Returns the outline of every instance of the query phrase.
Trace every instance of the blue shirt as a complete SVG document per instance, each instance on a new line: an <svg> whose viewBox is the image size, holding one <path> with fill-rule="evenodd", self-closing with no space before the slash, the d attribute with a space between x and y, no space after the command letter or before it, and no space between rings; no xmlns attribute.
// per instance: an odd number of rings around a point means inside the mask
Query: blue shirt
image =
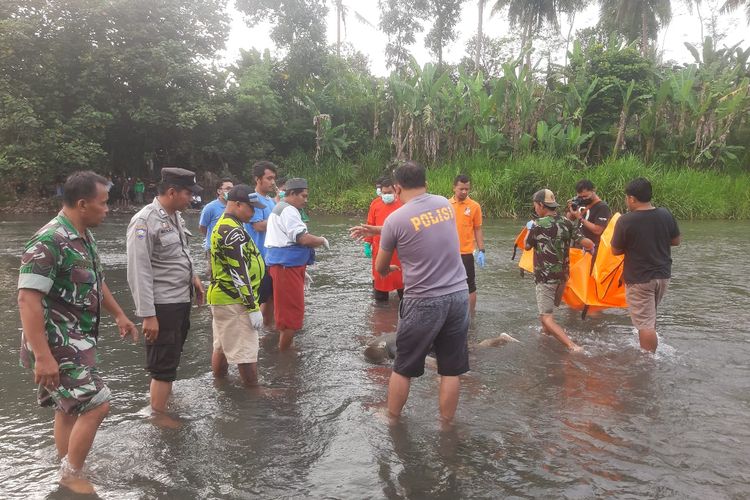
<svg viewBox="0 0 750 500"><path fill-rule="evenodd" d="M256 231L251 224L262 221L267 220L276 205L274 198L267 196L259 195L260 201L267 206L263 209L255 209L254 214L249 223L245 223L245 228L255 243L265 260L267 250L265 246L266 231Z"/></svg>
<svg viewBox="0 0 750 500"><path fill-rule="evenodd" d="M207 233L203 247L206 251L210 250L210 240L212 231L215 225L223 213L227 205L216 199L205 205L200 215L199 225L207 228Z"/></svg>

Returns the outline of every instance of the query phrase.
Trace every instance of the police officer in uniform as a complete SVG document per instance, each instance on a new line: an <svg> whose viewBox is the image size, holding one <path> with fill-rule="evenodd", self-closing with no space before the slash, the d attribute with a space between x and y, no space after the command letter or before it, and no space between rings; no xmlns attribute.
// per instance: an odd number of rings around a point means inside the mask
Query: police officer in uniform
<svg viewBox="0 0 750 500"><path fill-rule="evenodd" d="M151 406L155 416L169 418L164 414L180 360L182 350L190 326L189 317L192 298L200 305L203 301L204 290L200 280L195 272L189 251L187 237L189 233L179 212L188 208L194 194L203 190L196 182L194 172L177 167L164 167L161 172L162 180L158 187L156 198L133 216L127 230L127 277L136 308L136 314L143 319L142 329L146 342L146 364L151 377L150 390Z"/></svg>

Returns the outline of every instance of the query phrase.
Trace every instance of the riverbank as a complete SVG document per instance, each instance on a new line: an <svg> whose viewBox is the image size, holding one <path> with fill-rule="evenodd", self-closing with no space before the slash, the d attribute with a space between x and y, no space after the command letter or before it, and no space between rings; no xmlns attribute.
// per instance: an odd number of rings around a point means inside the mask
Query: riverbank
<svg viewBox="0 0 750 500"><path fill-rule="evenodd" d="M533 193L543 187L553 189L560 202L574 196L574 183L583 178L592 179L600 196L616 211L625 212L624 188L629 181L638 177L645 177L652 181L654 189L654 204L670 209L678 219L688 220L711 219L750 219L750 174L699 170L655 164L647 165L631 155L591 167L583 167L575 162L538 155L529 155L519 158L492 159L482 155L469 155L436 165L428 169L428 187L430 192L452 197L452 183L455 176L462 172L472 177L472 197L482 205L486 217L499 218L527 218L532 210L530 200ZM283 165L290 174L307 178L311 186L310 197L311 210L334 214L365 213L374 195L374 182L385 170L382 166L388 162L373 155L364 155L355 163L329 162L316 167L305 158L291 158Z"/></svg>
<svg viewBox="0 0 750 500"><path fill-rule="evenodd" d="M460 157L431 167L428 171L428 187L431 193L452 196L452 181L457 174L466 173L472 177L472 197L482 205L486 218L527 218L531 211L530 197L537 190L545 186L554 191L561 202L575 195L574 186L579 179L590 178L596 186L599 194L615 211L625 212L624 188L629 181L637 177L646 177L654 184L654 204L670 209L680 220L721 219L750 220L750 174L700 170L656 164L646 165L636 158L628 156L591 167L584 167L573 161L536 155L513 158L496 159L477 154ZM354 161L330 160L315 166L307 155L294 155L280 163L281 175L306 177L310 185L309 210L314 213L336 215L364 215L374 197L374 181L395 165L389 162L387 152L380 151L361 155ZM0 214L56 213L61 203L58 199L25 199L0 203ZM111 208L111 213L135 213L139 207ZM241 178L248 183L250 173L246 171Z"/></svg>

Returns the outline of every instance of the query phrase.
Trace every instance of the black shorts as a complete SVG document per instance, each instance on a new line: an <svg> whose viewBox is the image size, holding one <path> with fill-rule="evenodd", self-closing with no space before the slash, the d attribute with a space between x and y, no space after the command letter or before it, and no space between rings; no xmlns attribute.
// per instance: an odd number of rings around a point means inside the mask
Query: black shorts
<svg viewBox="0 0 750 500"><path fill-rule="evenodd" d="M159 333L156 340L152 342L146 341L146 361L147 369L153 379L166 382L172 382L176 379L177 369L179 365L183 346L186 340L190 326L190 315L191 303L179 303L177 304L155 304L156 314L159 325Z"/></svg>
<svg viewBox="0 0 750 500"><path fill-rule="evenodd" d="M467 276L467 282L469 289L469 293L473 293L477 291L475 276L475 265L474 258L473 254L461 254L461 258L465 268Z"/></svg>
<svg viewBox="0 0 750 500"><path fill-rule="evenodd" d="M426 298L414 298L404 297L399 306L399 319L396 338L396 357L393 367L393 371L406 377L420 377L424 372L424 363L426 355L434 348L439 374L443 376L456 376L469 371L467 336L469 324L469 300L467 291L463 290L442 296Z"/></svg>
<svg viewBox="0 0 750 500"><path fill-rule="evenodd" d="M259 295L258 300L259 305L267 302L273 299L273 281L270 273L268 268L266 268L266 272L263 277L260 284L258 294Z"/></svg>

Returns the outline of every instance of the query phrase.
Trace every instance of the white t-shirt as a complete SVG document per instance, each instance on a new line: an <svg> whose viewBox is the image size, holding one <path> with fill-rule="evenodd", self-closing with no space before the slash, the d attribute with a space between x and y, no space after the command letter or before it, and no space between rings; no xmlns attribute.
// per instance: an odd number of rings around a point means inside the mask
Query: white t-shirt
<svg viewBox="0 0 750 500"><path fill-rule="evenodd" d="M307 226L302 220L298 209L284 201L280 201L274 208L269 216L267 225L265 243L265 248L281 248L290 246L297 243L297 238L301 235L307 233Z"/></svg>

